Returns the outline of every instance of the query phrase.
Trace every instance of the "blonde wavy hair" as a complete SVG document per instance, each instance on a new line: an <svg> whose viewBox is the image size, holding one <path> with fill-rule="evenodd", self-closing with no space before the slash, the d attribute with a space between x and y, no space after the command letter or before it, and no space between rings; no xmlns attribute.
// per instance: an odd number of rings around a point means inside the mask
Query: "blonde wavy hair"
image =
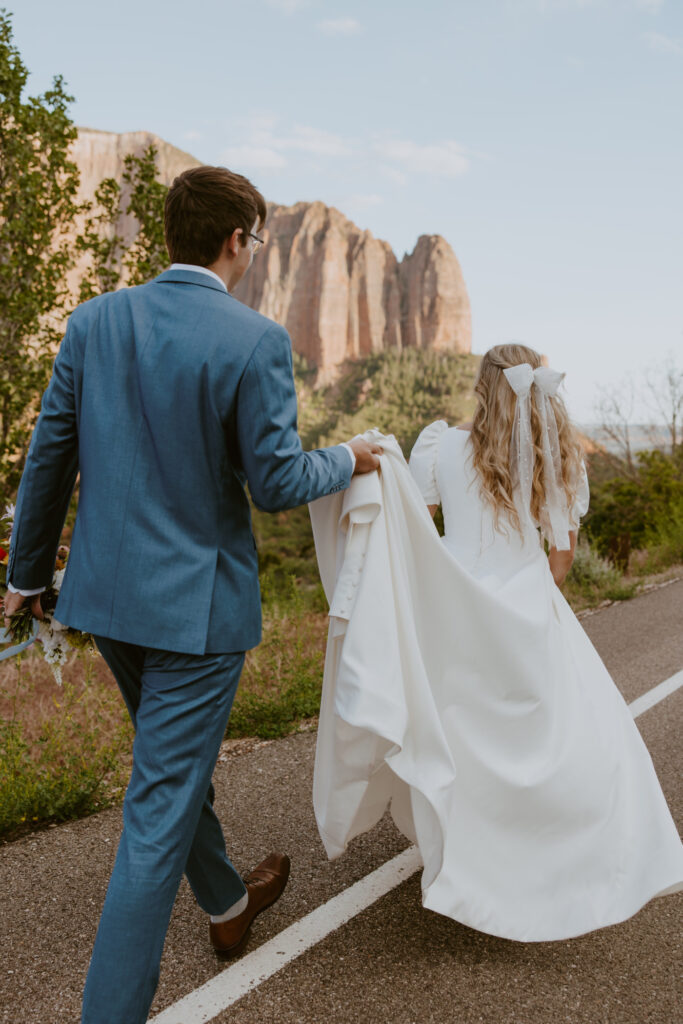
<svg viewBox="0 0 683 1024"><path fill-rule="evenodd" d="M529 363L533 369L542 365L542 355L519 342L494 346L483 356L474 385L477 404L470 434L472 463L479 477L481 495L493 508L495 529L507 533L501 521L501 514L522 534L523 529L513 498L513 482L510 465L510 449L517 397L502 371L519 363ZM581 474L582 452L577 433L561 398L555 396L550 399L557 423L563 484L568 508L572 508ZM549 525L544 514L545 494L543 483L543 461L541 421L536 401L536 388L532 387L530 396L532 440L534 455L531 501L531 515L546 532Z"/></svg>

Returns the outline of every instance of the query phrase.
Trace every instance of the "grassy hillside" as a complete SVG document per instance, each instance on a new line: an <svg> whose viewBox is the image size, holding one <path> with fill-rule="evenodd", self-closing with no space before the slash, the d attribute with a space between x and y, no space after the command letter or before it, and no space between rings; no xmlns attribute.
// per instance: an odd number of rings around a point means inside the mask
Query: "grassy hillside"
<svg viewBox="0 0 683 1024"><path fill-rule="evenodd" d="M373 354L347 365L345 371L333 385L314 391L311 386L311 374L300 359L295 366L300 402L300 430L305 447L323 446L340 442L373 427L395 435L407 456L421 429L433 420L442 418L453 424L469 417L474 409L472 387L479 360L477 356L411 349L401 352L392 351Z"/></svg>

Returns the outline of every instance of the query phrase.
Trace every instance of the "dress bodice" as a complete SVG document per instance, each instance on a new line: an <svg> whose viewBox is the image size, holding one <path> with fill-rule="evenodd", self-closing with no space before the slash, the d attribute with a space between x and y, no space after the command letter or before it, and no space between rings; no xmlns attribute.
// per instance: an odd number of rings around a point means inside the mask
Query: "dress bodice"
<svg viewBox="0 0 683 1024"><path fill-rule="evenodd" d="M427 504L441 504L444 518L444 543L461 564L477 577L493 575L499 578L507 578L523 566L544 554L539 531L526 521L523 534L502 512L496 529L492 506L481 496L478 476L472 464L469 430L448 427L446 421L436 421L422 431L413 449L410 459L410 470ZM571 515L574 523L585 513L588 503L588 490L585 475Z"/></svg>

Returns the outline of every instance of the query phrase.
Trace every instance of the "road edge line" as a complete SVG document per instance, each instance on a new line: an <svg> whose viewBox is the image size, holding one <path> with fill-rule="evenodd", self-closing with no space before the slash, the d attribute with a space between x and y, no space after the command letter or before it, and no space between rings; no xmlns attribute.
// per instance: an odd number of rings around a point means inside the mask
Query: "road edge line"
<svg viewBox="0 0 683 1024"><path fill-rule="evenodd" d="M411 876L423 866L416 846L411 846L284 930L230 967L225 969L198 988L150 1019L149 1024L206 1024L242 997L339 928Z"/></svg>
<svg viewBox="0 0 683 1024"><path fill-rule="evenodd" d="M664 699L672 694L683 685L683 670L681 670L631 702L628 705L634 719L653 707Z"/></svg>

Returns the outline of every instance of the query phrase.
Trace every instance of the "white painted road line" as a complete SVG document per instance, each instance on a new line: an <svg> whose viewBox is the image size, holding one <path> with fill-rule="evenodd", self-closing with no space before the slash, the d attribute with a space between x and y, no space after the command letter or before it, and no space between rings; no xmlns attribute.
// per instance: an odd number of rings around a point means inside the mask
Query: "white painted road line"
<svg viewBox="0 0 683 1024"><path fill-rule="evenodd" d="M683 685L683 670L675 674L635 700L628 705L632 713L634 719L649 709L674 692Z"/></svg>
<svg viewBox="0 0 683 1024"><path fill-rule="evenodd" d="M148 1024L205 1024L263 982L363 911L387 893L410 877L423 866L417 847L411 846L373 872L313 911L268 941L150 1020ZM627 705L634 719L683 686L683 669Z"/></svg>
<svg viewBox="0 0 683 1024"><path fill-rule="evenodd" d="M247 993L336 930L420 869L422 864L417 847L411 846L373 872L313 911L176 1003L153 1018L153 1024L205 1024Z"/></svg>

